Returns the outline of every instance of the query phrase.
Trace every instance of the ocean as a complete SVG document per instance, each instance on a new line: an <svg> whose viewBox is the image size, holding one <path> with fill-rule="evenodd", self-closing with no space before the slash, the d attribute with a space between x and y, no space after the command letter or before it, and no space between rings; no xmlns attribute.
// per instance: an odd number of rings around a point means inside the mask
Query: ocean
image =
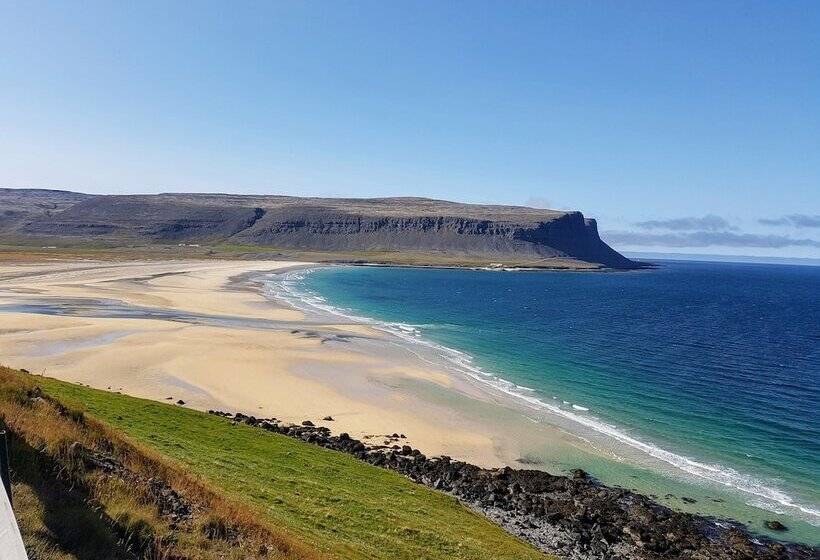
<svg viewBox="0 0 820 560"><path fill-rule="evenodd" d="M760 531L764 519L780 519L792 528L787 538L820 544L820 267L784 265L659 261L656 269L623 273L513 272L375 267L322 267L289 273L279 285L281 294L292 302L367 322L393 332L407 344L420 344L440 353L453 367L553 416L612 456L581 465L557 463L566 468L579 465L609 484L618 484L661 496L669 492L697 497L681 509L735 518Z"/></svg>

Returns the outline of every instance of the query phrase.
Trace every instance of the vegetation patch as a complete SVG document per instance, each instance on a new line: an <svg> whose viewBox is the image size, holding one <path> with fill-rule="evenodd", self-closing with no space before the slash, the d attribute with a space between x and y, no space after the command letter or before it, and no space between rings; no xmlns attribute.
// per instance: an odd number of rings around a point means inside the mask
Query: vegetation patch
<svg viewBox="0 0 820 560"><path fill-rule="evenodd" d="M425 488L397 474L365 464L352 457L240 424L232 425L221 418L175 406L129 397L0 368L0 416L19 441L25 441L32 451L54 463L44 470L50 483L75 487L77 504L99 519L99 547L119 553L58 555L46 553L36 558L227 558L510 559L544 558L543 554L458 503L454 498ZM18 499L18 512L27 545L38 532L37 503L23 504ZM15 497L26 494L18 452L14 447ZM65 549L61 541L52 534L53 548Z"/></svg>
<svg viewBox="0 0 820 560"><path fill-rule="evenodd" d="M0 367L0 423L9 433L15 511L30 558L43 560L84 559L166 559L171 560L223 558L318 559L325 556L273 524L259 522L238 502L227 500L205 481L189 475L182 466L143 446L134 443L110 427L72 406L67 406L43 390L32 376ZM232 539L211 539L207 528L215 524L231 528Z"/></svg>

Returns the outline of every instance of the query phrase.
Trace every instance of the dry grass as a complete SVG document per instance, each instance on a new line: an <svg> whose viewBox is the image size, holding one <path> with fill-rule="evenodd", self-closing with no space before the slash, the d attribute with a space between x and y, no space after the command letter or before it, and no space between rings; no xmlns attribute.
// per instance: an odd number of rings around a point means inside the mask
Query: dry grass
<svg viewBox="0 0 820 560"><path fill-rule="evenodd" d="M219 495L206 482L190 475L184 469L150 450L134 444L106 426L78 411L67 408L39 391L29 378L6 368L0 368L0 420L11 433L16 510L31 559L47 560L112 558L180 559L187 558L222 558L317 559L323 557L286 532L257 519L244 508ZM162 511L149 488L150 480L159 480L182 496L193 507L192 519L175 520ZM116 461L124 470L112 472L90 467L84 458L90 452Z"/></svg>
<svg viewBox="0 0 820 560"><path fill-rule="evenodd" d="M455 498L423 487L393 472L368 465L350 456L244 425L234 425L223 418L177 406L145 400L0 368L0 415L24 434L38 457L57 458L62 481L69 481L80 493L81 502L96 507L118 540L148 558L261 558L257 545L264 544L269 550L266 558L326 558L373 560L517 560L544 558L543 554L460 504ZM164 517L145 481L147 477L159 478L194 505L192 520L176 524ZM127 472L123 477L88 468L86 449L115 458ZM73 555L75 559L118 558L113 555ZM31 394L35 383L45 394ZM139 476L143 484L133 484L133 477Z"/></svg>

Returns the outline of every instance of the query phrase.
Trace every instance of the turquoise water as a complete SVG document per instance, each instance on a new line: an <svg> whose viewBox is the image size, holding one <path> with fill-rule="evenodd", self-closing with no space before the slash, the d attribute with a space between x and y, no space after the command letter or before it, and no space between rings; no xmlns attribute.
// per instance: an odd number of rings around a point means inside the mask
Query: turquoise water
<svg viewBox="0 0 820 560"><path fill-rule="evenodd" d="M820 541L815 532L820 521L820 345L820 267L717 263L665 262L656 270L628 273L559 273L347 267L321 268L298 276L297 289L310 300L327 303L344 312L389 323L409 339L428 340L469 354L464 367L496 375L517 385L512 392L528 399L538 399L544 406L613 441L639 458L643 454L694 484L705 484L732 492L738 502L763 512L779 514L801 527L800 540Z"/></svg>

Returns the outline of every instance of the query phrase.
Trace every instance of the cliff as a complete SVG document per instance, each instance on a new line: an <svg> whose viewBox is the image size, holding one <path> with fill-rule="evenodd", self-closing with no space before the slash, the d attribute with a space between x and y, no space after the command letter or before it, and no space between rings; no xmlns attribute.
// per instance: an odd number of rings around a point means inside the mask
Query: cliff
<svg viewBox="0 0 820 560"><path fill-rule="evenodd" d="M599 238L596 222L580 213L507 206L465 204L418 198L344 199L214 194L90 195L60 191L0 189L0 233L5 243L48 240L105 241L109 243L194 244L233 244L306 252L317 251L347 255L378 252L410 252L435 256L461 257L489 262L528 262L545 267L570 261L586 266L626 269L638 266L609 247Z"/></svg>

